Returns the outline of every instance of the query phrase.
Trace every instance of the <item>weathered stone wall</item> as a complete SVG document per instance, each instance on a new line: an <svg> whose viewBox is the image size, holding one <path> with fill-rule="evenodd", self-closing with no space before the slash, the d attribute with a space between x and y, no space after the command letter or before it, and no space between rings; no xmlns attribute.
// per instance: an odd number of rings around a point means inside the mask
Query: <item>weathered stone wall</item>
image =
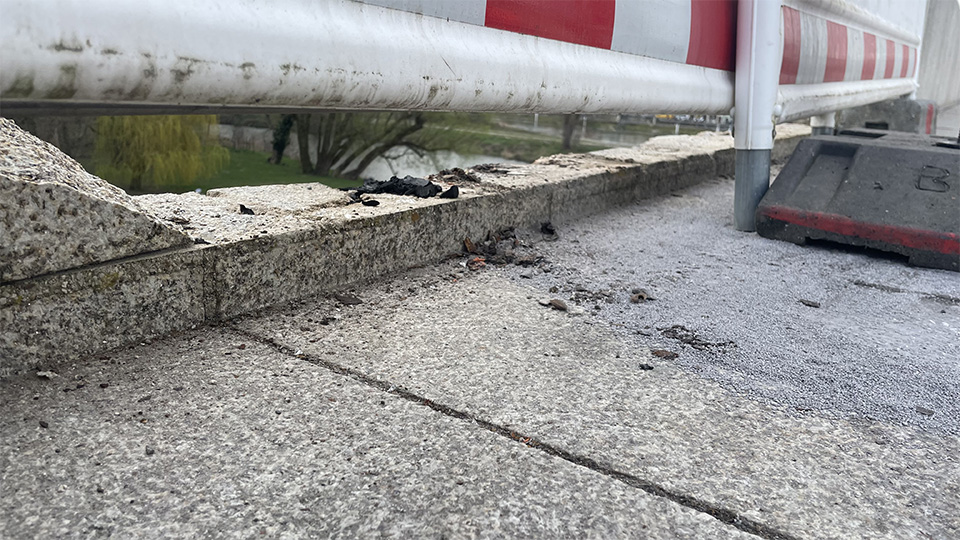
<svg viewBox="0 0 960 540"><path fill-rule="evenodd" d="M163 220L179 224L197 245L0 285L0 376L57 363L211 321L220 320L359 283L461 253L464 239L483 240L489 232L510 226L525 227L547 221L560 222L690 186L705 180L734 174L733 141L729 136L707 133L695 136L674 136L655 139L642 146L583 155L554 156L526 166L504 166L478 173L481 182L461 182L459 199L422 199L391 195L376 195L379 206L345 205L342 192L318 184L217 190L215 195L144 195L133 200ZM774 159L783 159L801 138L809 134L809 126L779 126ZM241 203L254 214L238 212Z"/></svg>
<svg viewBox="0 0 960 540"><path fill-rule="evenodd" d="M190 244L191 239L174 225L162 222L121 190L88 173L74 160L51 145L21 130L10 120L0 118L0 283L18 280Z"/></svg>

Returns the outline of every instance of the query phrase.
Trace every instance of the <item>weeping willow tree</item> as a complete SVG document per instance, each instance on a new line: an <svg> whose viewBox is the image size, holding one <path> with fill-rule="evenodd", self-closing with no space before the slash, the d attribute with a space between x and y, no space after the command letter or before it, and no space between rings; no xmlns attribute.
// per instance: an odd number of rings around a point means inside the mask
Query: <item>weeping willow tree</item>
<svg viewBox="0 0 960 540"><path fill-rule="evenodd" d="M196 179L210 177L223 168L229 161L229 152L219 145L216 129L218 119L212 115L192 115L188 116L139 116L99 117L96 124L97 136L94 154L95 174L131 192L162 191L184 186Z"/></svg>

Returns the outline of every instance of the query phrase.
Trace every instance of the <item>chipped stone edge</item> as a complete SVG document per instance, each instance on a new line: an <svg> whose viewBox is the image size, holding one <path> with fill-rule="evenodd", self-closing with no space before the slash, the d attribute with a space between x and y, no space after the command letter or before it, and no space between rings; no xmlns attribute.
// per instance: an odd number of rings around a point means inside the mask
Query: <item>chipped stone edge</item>
<svg viewBox="0 0 960 540"><path fill-rule="evenodd" d="M734 150L730 147L700 154L675 156L641 164L594 155L562 156L567 164L583 163L583 172L566 174L556 181L510 188L376 216L355 218L336 227L324 226L274 234L217 245L200 245L98 264L0 286L0 378L82 358L163 335L328 292L434 262L462 251L463 238L481 239L489 232L510 226L525 227L547 221L558 222L578 218L685 188L719 176L734 175ZM808 133L794 130L777 140L773 160L783 160ZM513 169L523 174L541 174L548 165L536 164Z"/></svg>

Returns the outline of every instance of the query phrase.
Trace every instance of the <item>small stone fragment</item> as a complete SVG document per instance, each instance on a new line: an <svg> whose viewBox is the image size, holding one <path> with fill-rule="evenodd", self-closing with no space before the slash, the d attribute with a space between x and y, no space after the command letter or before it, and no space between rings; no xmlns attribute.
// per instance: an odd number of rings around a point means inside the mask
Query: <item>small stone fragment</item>
<svg viewBox="0 0 960 540"><path fill-rule="evenodd" d="M49 423L43 420L40 420L39 422L39 426L44 429L49 428Z"/></svg>
<svg viewBox="0 0 960 540"><path fill-rule="evenodd" d="M652 365L644 363L643 363L638 366L640 370L647 371L655 369Z"/></svg>
<svg viewBox="0 0 960 540"><path fill-rule="evenodd" d="M935 411L932 410L924 407L918 406L915 411L922 415L927 416L929 417L934 415Z"/></svg>
<svg viewBox="0 0 960 540"><path fill-rule="evenodd" d="M362 206L374 207L379 206L380 202L376 200L372 199L365 199L361 201Z"/></svg>
<svg viewBox="0 0 960 540"><path fill-rule="evenodd" d="M651 354L657 357L669 360L674 359L678 357L678 355L672 351L660 349L654 349L656 350L651 350Z"/></svg>
<svg viewBox="0 0 960 540"><path fill-rule="evenodd" d="M251 209L240 203L239 208L239 213L245 215L255 215L255 212Z"/></svg>
<svg viewBox="0 0 960 540"><path fill-rule="evenodd" d="M149 456L155 454L155 450L154 448L150 446L146 446L145 449L145 454Z"/></svg>
<svg viewBox="0 0 960 540"><path fill-rule="evenodd" d="M477 254L477 248L470 238L464 238L464 247L467 252L473 254Z"/></svg>
<svg viewBox="0 0 960 540"><path fill-rule="evenodd" d="M543 222L541 226L540 230L542 234L549 235L555 235L557 234L555 226L550 222Z"/></svg>
<svg viewBox="0 0 960 540"><path fill-rule="evenodd" d="M473 270L478 270L486 266L486 259L483 257L475 257L468 261L467 264L468 269Z"/></svg>
<svg viewBox="0 0 960 540"><path fill-rule="evenodd" d="M819 308L822 306L818 302L805 299L800 299L799 302L806 306L813 308Z"/></svg>
<svg viewBox="0 0 960 540"><path fill-rule="evenodd" d="M439 195L439 198L446 199L455 199L459 197L459 187L455 185L450 187L450 188Z"/></svg>
<svg viewBox="0 0 960 540"><path fill-rule="evenodd" d="M332 296L339 302L344 305L358 305L363 303L361 299L355 295L347 294L336 293Z"/></svg>
<svg viewBox="0 0 960 540"><path fill-rule="evenodd" d="M104 389L109 387L109 383L104 383L106 382L102 383L99 386Z"/></svg>
<svg viewBox="0 0 960 540"><path fill-rule="evenodd" d="M560 299L551 299L548 304L554 309L560 311L568 311L568 306L564 301Z"/></svg>
<svg viewBox="0 0 960 540"><path fill-rule="evenodd" d="M36 374L37 377L42 378L48 379L52 379L59 376L58 374L52 371L38 371Z"/></svg>

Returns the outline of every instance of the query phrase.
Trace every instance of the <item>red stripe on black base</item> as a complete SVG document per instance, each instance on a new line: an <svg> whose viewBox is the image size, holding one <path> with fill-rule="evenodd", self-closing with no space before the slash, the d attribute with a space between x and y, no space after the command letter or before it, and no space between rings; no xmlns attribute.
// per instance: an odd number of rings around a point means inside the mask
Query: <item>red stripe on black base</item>
<svg viewBox="0 0 960 540"><path fill-rule="evenodd" d="M849 237L873 241L947 255L960 255L960 235L906 227L866 223L854 220L845 216L817 212L813 212L778 206L760 209L760 213L763 217L811 229L823 231Z"/></svg>

